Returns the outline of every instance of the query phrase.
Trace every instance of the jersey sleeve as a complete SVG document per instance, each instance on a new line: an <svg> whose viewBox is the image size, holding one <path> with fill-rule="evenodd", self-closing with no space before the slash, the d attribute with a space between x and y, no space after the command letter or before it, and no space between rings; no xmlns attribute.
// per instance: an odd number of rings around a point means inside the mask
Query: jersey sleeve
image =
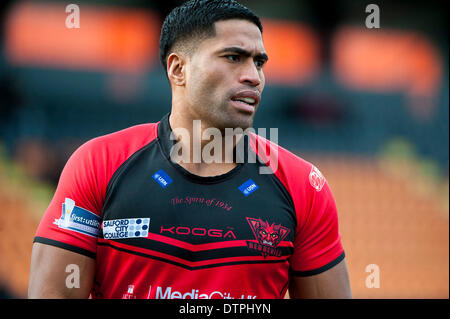
<svg viewBox="0 0 450 319"><path fill-rule="evenodd" d="M297 224L294 237L294 251L290 258L290 270L293 275L304 276L316 275L329 269L336 265L346 257L344 252L338 227L338 218L336 204L332 193L327 181L320 171L315 166L276 144L269 141L255 134L251 134L250 144L261 159L270 169L288 192L292 202Z"/></svg>
<svg viewBox="0 0 450 319"><path fill-rule="evenodd" d="M74 152L67 162L61 174L55 194L40 223L35 236L34 242L52 245L95 258L97 237L100 229L100 219L103 202L104 177L101 168L101 156L96 156L96 140L91 140L83 145Z"/></svg>
<svg viewBox="0 0 450 319"><path fill-rule="evenodd" d="M291 270L294 275L303 276L315 275L330 269L344 259L345 255L341 241L341 237L338 227L338 217L336 205L334 198L328 183L318 169L312 165L308 178L309 182L305 185L303 194L306 198L302 201L304 205L296 204L296 210L300 209L303 211L297 212L298 218L298 222L294 242L294 252L291 258Z"/></svg>
<svg viewBox="0 0 450 319"><path fill-rule="evenodd" d="M74 152L67 162L61 174L59 182L53 198L38 227L34 241L55 246L73 251L90 257L95 258L97 241L101 227L101 216L109 182L118 168L131 156L143 147L156 139L158 122L137 125L126 129L92 139L81 146Z"/></svg>

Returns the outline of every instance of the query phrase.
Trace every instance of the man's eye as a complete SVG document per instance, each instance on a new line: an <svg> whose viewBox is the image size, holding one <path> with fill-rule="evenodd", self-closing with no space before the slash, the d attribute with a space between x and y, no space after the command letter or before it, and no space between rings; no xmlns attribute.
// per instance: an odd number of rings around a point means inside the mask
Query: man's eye
<svg viewBox="0 0 450 319"><path fill-rule="evenodd" d="M238 62L240 57L239 55L227 55L226 58L231 61L234 62Z"/></svg>
<svg viewBox="0 0 450 319"><path fill-rule="evenodd" d="M265 62L261 60L257 60L256 62L255 60L255 64L258 69L261 69L263 67L264 63Z"/></svg>

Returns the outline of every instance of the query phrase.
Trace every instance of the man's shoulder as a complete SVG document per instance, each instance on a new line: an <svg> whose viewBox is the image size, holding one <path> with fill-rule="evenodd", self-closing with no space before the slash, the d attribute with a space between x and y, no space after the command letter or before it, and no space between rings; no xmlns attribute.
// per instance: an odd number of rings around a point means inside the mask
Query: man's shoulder
<svg viewBox="0 0 450 319"><path fill-rule="evenodd" d="M77 148L71 157L83 162L88 161L92 161L99 165L109 163L122 163L128 159L133 154L153 141L157 139L157 127L159 122L151 123L141 124L130 127L104 135L93 138L87 141Z"/></svg>
<svg viewBox="0 0 450 319"><path fill-rule="evenodd" d="M252 133L251 143L254 150L265 164L289 191L306 196L306 194L313 194L322 190L326 183L326 178L315 165L274 142Z"/></svg>
<svg viewBox="0 0 450 319"><path fill-rule="evenodd" d="M135 143L142 143L149 142L155 139L157 135L157 126L159 122L154 123L148 123L136 125L127 128L94 138L89 141L94 144L104 144L109 146L111 145Z"/></svg>
<svg viewBox="0 0 450 319"><path fill-rule="evenodd" d="M309 174L309 173L314 165L308 161L284 147L280 146L278 143L256 134L251 134L251 145L253 149L263 161L265 163L271 167L276 174L281 169L279 173L302 174Z"/></svg>
<svg viewBox="0 0 450 319"><path fill-rule="evenodd" d="M312 204L312 199L318 194L322 194L322 198L329 198L330 191L322 191L323 188L328 189L327 183L326 179L315 165L274 142L257 135L253 133L253 143L252 147L265 164L276 177L283 185L290 194L296 205L307 205L304 207L310 207Z"/></svg>
<svg viewBox="0 0 450 319"><path fill-rule="evenodd" d="M156 139L157 135L157 127L159 122L154 123L148 123L136 125L104 135L93 138L84 143L80 148L85 148L93 151L97 150L110 151L116 151L137 150L135 149L146 145Z"/></svg>

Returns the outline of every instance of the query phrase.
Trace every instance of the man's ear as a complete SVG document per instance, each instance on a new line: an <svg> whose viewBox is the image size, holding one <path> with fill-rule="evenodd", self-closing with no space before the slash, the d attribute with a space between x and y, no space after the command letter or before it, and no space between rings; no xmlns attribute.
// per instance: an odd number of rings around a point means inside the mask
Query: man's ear
<svg viewBox="0 0 450 319"><path fill-rule="evenodd" d="M168 77L171 83L175 85L181 86L185 84L186 70L186 60L184 56L179 53L173 53L170 54L167 60L167 69Z"/></svg>

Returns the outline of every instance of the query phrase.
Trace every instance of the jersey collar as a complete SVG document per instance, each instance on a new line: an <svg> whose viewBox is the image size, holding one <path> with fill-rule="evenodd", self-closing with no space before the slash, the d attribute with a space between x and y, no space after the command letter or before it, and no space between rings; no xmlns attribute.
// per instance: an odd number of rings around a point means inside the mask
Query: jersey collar
<svg viewBox="0 0 450 319"><path fill-rule="evenodd" d="M170 113L167 113L161 120L158 125L158 143L160 144L163 155L170 163L173 167L185 177L195 182L204 183L216 183L224 180L229 179L238 173L244 167L248 160L248 150L249 146L248 137L246 134L237 144L244 143L244 154L239 159L235 149L242 146L240 145L236 146L233 151L233 159L239 164L228 172L222 175L203 177L205 176L199 176L191 173L178 164L174 162L170 159L170 152L176 141L169 139L172 131L169 120Z"/></svg>

